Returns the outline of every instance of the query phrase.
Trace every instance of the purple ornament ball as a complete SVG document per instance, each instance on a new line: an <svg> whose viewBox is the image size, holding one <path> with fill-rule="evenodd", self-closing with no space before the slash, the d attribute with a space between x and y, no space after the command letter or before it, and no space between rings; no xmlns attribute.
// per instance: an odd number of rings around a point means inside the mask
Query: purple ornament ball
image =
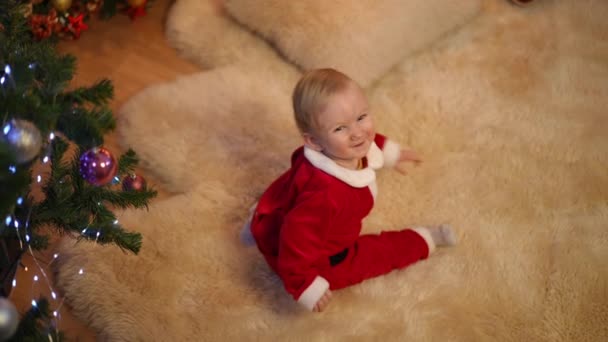
<svg viewBox="0 0 608 342"><path fill-rule="evenodd" d="M99 186L104 185L110 182L116 174L117 170L117 164L112 154L107 149L103 148L94 148L87 151L80 156L80 172L83 178L92 185Z"/></svg>

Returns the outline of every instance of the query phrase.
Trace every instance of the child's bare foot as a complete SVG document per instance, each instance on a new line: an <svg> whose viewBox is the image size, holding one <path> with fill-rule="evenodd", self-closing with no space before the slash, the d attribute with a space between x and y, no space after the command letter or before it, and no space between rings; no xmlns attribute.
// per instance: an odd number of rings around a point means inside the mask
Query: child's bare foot
<svg viewBox="0 0 608 342"><path fill-rule="evenodd" d="M324 310L327 306L328 305L332 295L331 291L328 288L326 291L316 304L313 309L313 312L320 312Z"/></svg>
<svg viewBox="0 0 608 342"><path fill-rule="evenodd" d="M432 227L428 227L428 229L434 242L436 246L452 246L457 244L457 239L456 235L452 229L450 225L444 224Z"/></svg>

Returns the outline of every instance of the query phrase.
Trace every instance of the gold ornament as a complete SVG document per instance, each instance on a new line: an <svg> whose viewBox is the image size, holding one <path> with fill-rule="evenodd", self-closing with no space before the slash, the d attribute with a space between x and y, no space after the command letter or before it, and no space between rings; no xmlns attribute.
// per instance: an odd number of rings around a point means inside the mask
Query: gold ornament
<svg viewBox="0 0 608 342"><path fill-rule="evenodd" d="M59 12L64 12L68 10L72 5L72 0L52 0L52 6Z"/></svg>
<svg viewBox="0 0 608 342"><path fill-rule="evenodd" d="M22 10L21 8L22 13L25 18L29 18L32 15L33 11L33 5L32 3L28 3L28 4L23 5Z"/></svg>
<svg viewBox="0 0 608 342"><path fill-rule="evenodd" d="M145 4L146 0L127 0L127 2L131 7L135 8L143 6Z"/></svg>

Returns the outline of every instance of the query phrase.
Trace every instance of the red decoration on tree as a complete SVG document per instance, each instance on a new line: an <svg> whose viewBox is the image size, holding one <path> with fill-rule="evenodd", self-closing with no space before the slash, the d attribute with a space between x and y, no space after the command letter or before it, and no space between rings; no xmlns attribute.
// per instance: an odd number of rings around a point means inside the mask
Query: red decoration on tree
<svg viewBox="0 0 608 342"><path fill-rule="evenodd" d="M126 11L129 16L132 19L130 20L134 20L138 17L145 16L146 14L146 6L147 0L139 0L135 1L129 1L130 6Z"/></svg>
<svg viewBox="0 0 608 342"><path fill-rule="evenodd" d="M60 25L58 21L56 10L51 9L48 15L37 14L30 16L30 24L33 33L37 40L41 40L49 37L60 28L56 25Z"/></svg>
<svg viewBox="0 0 608 342"><path fill-rule="evenodd" d="M102 0L91 0L93 1L88 1L86 4L86 8L89 13L94 14L95 14L100 11L100 10L102 6Z"/></svg>
<svg viewBox="0 0 608 342"><path fill-rule="evenodd" d="M106 148L94 148L84 152L80 158L80 172L83 178L92 185L100 186L109 183L116 174L117 170L117 164L112 154Z"/></svg>
<svg viewBox="0 0 608 342"><path fill-rule="evenodd" d="M76 16L69 16L68 19L69 23L66 26L64 30L67 32L71 32L75 39L79 38L82 31L84 31L88 29L88 25L87 24L83 22L85 16L81 13Z"/></svg>
<svg viewBox="0 0 608 342"><path fill-rule="evenodd" d="M123 179L122 187L124 191L138 191L145 190L146 188L146 180L142 176L134 174L130 174Z"/></svg>

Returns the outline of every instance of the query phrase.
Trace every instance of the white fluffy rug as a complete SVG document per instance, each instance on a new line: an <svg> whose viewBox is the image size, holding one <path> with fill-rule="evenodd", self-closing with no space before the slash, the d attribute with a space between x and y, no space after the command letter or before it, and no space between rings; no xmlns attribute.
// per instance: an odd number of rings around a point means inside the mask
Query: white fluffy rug
<svg viewBox="0 0 608 342"><path fill-rule="evenodd" d="M258 28L255 19L238 11L240 1L229 1L228 12L203 0L181 0L173 7L168 24L168 37L184 55L214 69L150 88L130 100L119 115L119 129L125 146L132 146L140 153L146 167L173 196L153 203L149 212L123 212L120 220L143 234L145 243L139 256L124 255L115 247L65 241L57 279L74 311L100 333L99 338L115 341L343 340L454 341L608 341L608 41L608 1L538 0L526 8L513 7L505 1L485 1L478 16L471 14L441 34L434 33L410 51L403 49L401 62L394 66L376 64L356 75L369 83L368 92L381 132L420 151L426 162L406 176L388 170L380 173L378 202L364 229L368 232L426 223L450 222L458 232L460 244L412 267L337 292L326 313L305 313L284 291L255 249L241 246L237 234L250 206L268 183L288 166L290 152L300 143L291 116L289 95L300 72L286 60L303 46L281 45L281 36L295 27L273 27L267 16ZM84 277L74 276L80 266L88 270ZM426 23L442 22L442 14ZM319 63L306 58L297 64Z"/></svg>

